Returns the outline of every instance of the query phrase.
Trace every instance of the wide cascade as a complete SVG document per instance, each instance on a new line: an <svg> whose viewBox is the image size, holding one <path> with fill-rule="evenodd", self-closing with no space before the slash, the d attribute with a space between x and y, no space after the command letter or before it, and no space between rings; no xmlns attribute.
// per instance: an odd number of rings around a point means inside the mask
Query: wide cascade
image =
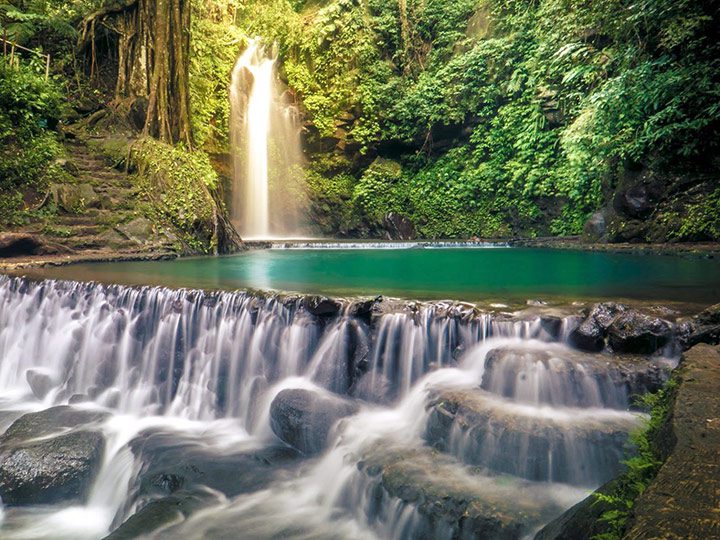
<svg viewBox="0 0 720 540"><path fill-rule="evenodd" d="M222 534L251 538L520 538L528 536L619 471L629 432L638 426L641 414L631 411L632 396L659 387L673 361L660 357L621 358L580 352L563 343L574 317L488 315L467 304L394 302L367 298L341 302L321 297L141 288L0 277L0 434L0 489L5 507L0 513L0 535L4 538L102 538L114 529L159 538L210 538ZM62 445L75 445L79 456L89 446L86 474L69 492L56 483L37 485L25 472L43 447L45 454ZM166 521L157 518L168 506L172 509Z"/></svg>
<svg viewBox="0 0 720 540"><path fill-rule="evenodd" d="M252 40L237 61L232 73L230 88L231 120L230 130L234 172L231 208L233 220L243 238L262 238L296 236L301 234L300 219L304 196L297 179L302 161L299 120L297 110L290 101L288 93L283 91L276 72L276 54L258 40Z"/></svg>

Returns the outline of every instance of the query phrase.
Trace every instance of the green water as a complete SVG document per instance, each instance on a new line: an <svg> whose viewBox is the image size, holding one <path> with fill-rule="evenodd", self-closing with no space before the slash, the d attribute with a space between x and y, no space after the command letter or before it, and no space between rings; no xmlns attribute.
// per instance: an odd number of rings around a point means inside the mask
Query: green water
<svg viewBox="0 0 720 540"><path fill-rule="evenodd" d="M98 281L136 285L162 285L176 287L231 289L250 288L344 295L383 295L422 299L446 298L470 301L515 301L528 299L581 298L618 298L708 304L720 301L720 260L656 255L643 255L526 248L493 248L479 249L458 248L454 249L321 249L255 250L234 256L181 259L168 261L83 264L43 270L41 277Z"/></svg>

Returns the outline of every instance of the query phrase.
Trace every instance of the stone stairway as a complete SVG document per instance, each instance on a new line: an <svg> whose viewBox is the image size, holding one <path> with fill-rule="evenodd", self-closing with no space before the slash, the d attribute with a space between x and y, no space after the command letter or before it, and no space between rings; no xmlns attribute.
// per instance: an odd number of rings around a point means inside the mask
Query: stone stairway
<svg viewBox="0 0 720 540"><path fill-rule="evenodd" d="M65 140L68 158L63 166L74 180L49 186L44 205L55 205L57 214L26 226L17 232L39 236L50 245L62 247L66 253L83 254L93 252L104 252L110 254L168 251L168 239L160 235L154 228L152 222L141 215L137 208L139 200L137 191L128 175L112 166L104 157L97 154L83 141L76 139Z"/></svg>

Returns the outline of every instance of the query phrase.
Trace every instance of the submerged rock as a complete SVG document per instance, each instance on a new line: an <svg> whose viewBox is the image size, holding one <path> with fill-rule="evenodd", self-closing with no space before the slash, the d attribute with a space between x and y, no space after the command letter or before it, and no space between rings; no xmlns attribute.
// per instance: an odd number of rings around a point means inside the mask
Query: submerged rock
<svg viewBox="0 0 720 540"><path fill-rule="evenodd" d="M364 484L347 503L354 508L361 504L370 522L381 522L385 530L394 530L396 538L461 538L465 539L506 538L518 539L525 536L541 523L560 511L561 506L548 498L545 486L510 477L489 477L475 474L457 464L452 458L427 448L406 449L386 448L381 443L369 451L365 459L357 464L358 469L365 477ZM408 511L412 512L412 517L403 521L397 519L408 515Z"/></svg>
<svg viewBox="0 0 720 540"><path fill-rule="evenodd" d="M143 506L103 540L133 540L165 528L187 518L192 514L218 501L218 497L208 491L200 490L180 491L172 495L152 501Z"/></svg>
<svg viewBox="0 0 720 540"><path fill-rule="evenodd" d="M135 499L144 499L174 494L182 490L191 490L204 487L220 492L229 497L262 489L295 463L298 453L286 447L274 446L259 448L255 447L220 453L214 452L199 439L178 439L177 432L147 431L142 433L130 443L131 450L142 464L138 476L138 488Z"/></svg>
<svg viewBox="0 0 720 540"><path fill-rule="evenodd" d="M272 430L281 440L305 454L311 455L319 453L326 447L328 435L336 422L342 418L356 414L360 407L355 403L335 396L325 395L307 389L287 389L282 391L276 396L271 405L270 416Z"/></svg>
<svg viewBox="0 0 720 540"><path fill-rule="evenodd" d="M64 406L24 415L14 422L0 438L0 497L5 505L49 504L73 501L84 501L100 465L105 443L104 437L100 432L91 430L89 425L107 417L104 413L79 410Z"/></svg>

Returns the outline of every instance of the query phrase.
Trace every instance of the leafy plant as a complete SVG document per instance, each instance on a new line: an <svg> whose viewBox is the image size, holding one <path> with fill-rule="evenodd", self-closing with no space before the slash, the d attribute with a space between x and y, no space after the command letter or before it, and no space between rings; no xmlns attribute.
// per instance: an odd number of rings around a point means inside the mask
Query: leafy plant
<svg viewBox="0 0 720 540"><path fill-rule="evenodd" d="M604 494L599 492L595 494L597 501L607 507L600 518L607 526L606 532L594 537L594 540L618 540L622 537L636 499L643 493L662 465L662 460L658 447L658 439L660 431L664 426L671 411L678 382L676 378L672 378L664 388L655 393L648 393L639 398L639 405L649 411L649 417L643 429L633 434L631 440L635 453L624 461L626 472L619 478L611 492Z"/></svg>

